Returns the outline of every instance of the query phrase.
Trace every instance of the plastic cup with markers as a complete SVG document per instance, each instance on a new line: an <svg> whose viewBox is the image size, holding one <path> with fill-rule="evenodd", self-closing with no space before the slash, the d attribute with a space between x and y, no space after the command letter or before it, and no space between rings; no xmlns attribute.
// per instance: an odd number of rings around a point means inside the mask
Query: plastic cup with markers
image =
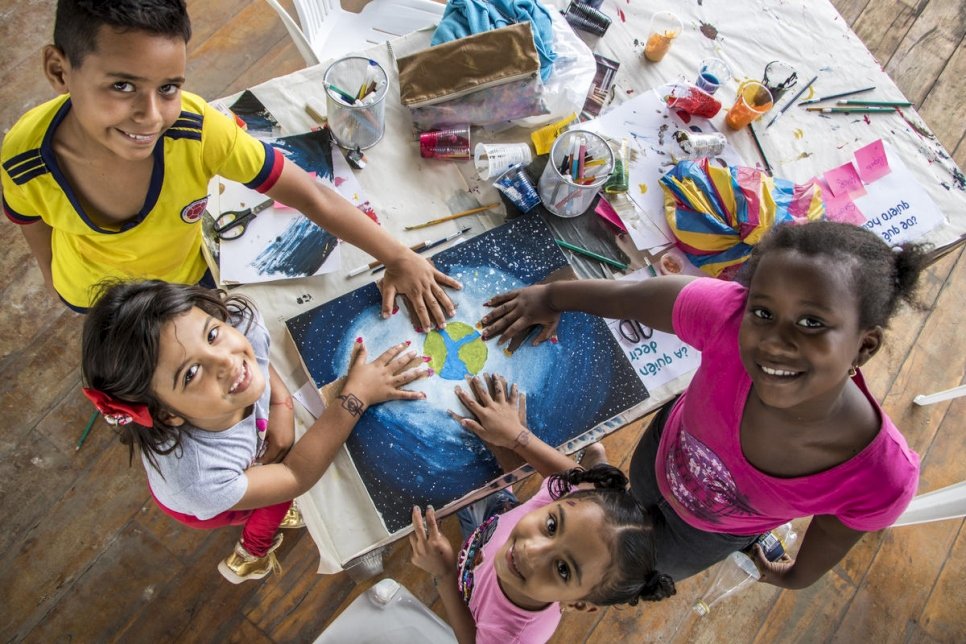
<svg viewBox="0 0 966 644"><path fill-rule="evenodd" d="M765 85L757 81L746 81L739 86L735 102L729 110L725 118L726 125L733 130L738 130L746 126L771 109L774 103L771 94Z"/></svg>
<svg viewBox="0 0 966 644"><path fill-rule="evenodd" d="M553 144L548 162L539 181L538 190L545 207L548 211L561 217L577 217L589 209L598 193L610 177L615 164L613 152L605 139L592 132L581 130L570 130L561 134Z"/></svg>
<svg viewBox="0 0 966 644"><path fill-rule="evenodd" d="M460 125L447 128L438 129L422 132L419 136L420 155L424 158L429 158L449 160L465 160L471 157L470 125Z"/></svg>
<svg viewBox="0 0 966 644"><path fill-rule="evenodd" d="M683 23L677 15L669 11L658 11L652 17L648 37L644 49L644 57L650 62L660 62L667 53L673 40L681 34L683 27Z"/></svg>
<svg viewBox="0 0 966 644"><path fill-rule="evenodd" d="M488 179L498 176L514 165L528 165L533 158L529 144L525 143L477 143L474 153L474 164L482 179Z"/></svg>
<svg viewBox="0 0 966 644"><path fill-rule="evenodd" d="M326 100L328 124L334 140L339 146L351 150L362 150L370 148L382 139L385 129L385 99L388 89L388 78L384 69L377 62L361 56L349 56L335 61L326 69L323 78Z"/></svg>
<svg viewBox="0 0 966 644"><path fill-rule="evenodd" d="M695 84L701 89L709 94L714 94L721 85L728 81L731 77L730 69L724 61L718 58L708 58L701 61L697 78Z"/></svg>

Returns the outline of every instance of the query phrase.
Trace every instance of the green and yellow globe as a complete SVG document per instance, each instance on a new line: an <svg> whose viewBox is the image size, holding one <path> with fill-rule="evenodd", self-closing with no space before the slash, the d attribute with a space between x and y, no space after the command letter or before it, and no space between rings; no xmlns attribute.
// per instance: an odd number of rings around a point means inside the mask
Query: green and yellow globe
<svg viewBox="0 0 966 644"><path fill-rule="evenodd" d="M430 365L440 377L450 380L462 380L468 375L475 375L481 371L486 361L488 353L487 345L483 341L480 333L471 325L461 322L448 322L445 329L432 331L427 334L423 347L424 354L430 357Z"/></svg>

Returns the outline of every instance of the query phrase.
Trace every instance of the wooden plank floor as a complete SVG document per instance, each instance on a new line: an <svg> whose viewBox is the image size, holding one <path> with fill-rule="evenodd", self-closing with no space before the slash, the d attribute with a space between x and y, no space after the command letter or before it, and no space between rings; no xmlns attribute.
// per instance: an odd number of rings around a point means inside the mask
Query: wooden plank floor
<svg viewBox="0 0 966 644"><path fill-rule="evenodd" d="M16 226L2 224L0 266L0 410L6 420L0 444L0 641L207 641L308 642L369 583L356 586L345 575L317 576L315 547L305 532L289 532L279 554L286 572L260 583L230 586L214 570L230 551L237 534L230 529L208 532L186 530L160 514L148 498L140 465L128 468L126 452L100 423L82 451L73 446L91 411L79 391L78 354L81 319L45 294L39 273ZM966 534L962 520L954 520L867 536L844 561L809 590L788 593L762 584L700 621L688 609L707 583L707 573L680 585L678 596L660 604L566 615L554 642L704 642L785 641L966 642ZM922 297L927 310L903 312L890 331L886 348L867 371L871 386L923 459L922 492L966 479L966 399L920 408L911 406L912 397L962 384L966 359L963 322L966 262L960 249L933 265L926 276ZM834 0L836 5L963 168L966 164L966 101L966 5L963 0ZM189 49L188 89L214 98L302 67L302 61L272 11L260 0L191 0L194 34ZM52 31L53 0L0 0L0 127L5 131L21 112L53 95L40 73L40 50ZM427 578L408 564L408 546L398 546L387 557L386 571L439 611L435 593ZM641 431L640 424L606 439L612 460L624 464Z"/></svg>

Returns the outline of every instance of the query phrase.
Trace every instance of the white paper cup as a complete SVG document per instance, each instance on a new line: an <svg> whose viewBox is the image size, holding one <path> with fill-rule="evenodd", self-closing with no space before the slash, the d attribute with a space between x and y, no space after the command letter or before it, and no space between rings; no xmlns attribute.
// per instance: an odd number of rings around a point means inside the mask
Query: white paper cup
<svg viewBox="0 0 966 644"><path fill-rule="evenodd" d="M486 179L499 176L512 166L518 164L527 165L533 160L529 144L525 143L490 144L478 143L475 148L474 155L474 162L481 178Z"/></svg>

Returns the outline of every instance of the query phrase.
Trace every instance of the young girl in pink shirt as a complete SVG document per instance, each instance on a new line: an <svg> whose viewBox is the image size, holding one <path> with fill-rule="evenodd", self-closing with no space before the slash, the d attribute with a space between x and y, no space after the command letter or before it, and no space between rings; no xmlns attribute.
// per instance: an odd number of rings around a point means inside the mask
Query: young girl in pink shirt
<svg viewBox="0 0 966 644"><path fill-rule="evenodd" d="M513 494L497 493L481 502L492 510L502 503L505 511L488 517L467 536L458 557L447 539L439 531L434 510L429 507L424 518L418 507L413 508L412 563L432 574L447 615L460 643L530 644L547 641L556 629L563 609L595 611L597 606L659 600L676 593L672 579L654 569L654 545L650 520L627 490L627 478L616 468L602 463L584 471L573 460L533 438L525 424L525 400L514 385L508 393L505 380L498 376L470 380L475 398L457 387L457 394L473 416L457 420L484 440L506 470L527 459L546 478L535 496L519 506Z"/></svg>
<svg viewBox="0 0 966 644"><path fill-rule="evenodd" d="M770 563L758 554L763 581L791 589L810 586L843 557L864 533L888 528L905 509L917 488L919 459L869 391L859 370L882 346L884 329L901 299L913 303L915 286L925 260L924 248L912 244L891 250L877 235L859 227L829 222L777 226L757 245L736 283L676 276L636 282L589 280L538 285L492 298L493 311L483 318L484 338L499 337L500 344L535 324L544 326L537 343L554 335L561 311L581 311L616 319L634 319L661 331L672 332L702 352L701 364L686 392L659 412L637 447L630 468L631 489L638 500L656 516L657 566L680 581L751 543L760 534L797 517L812 516L795 561Z"/></svg>

